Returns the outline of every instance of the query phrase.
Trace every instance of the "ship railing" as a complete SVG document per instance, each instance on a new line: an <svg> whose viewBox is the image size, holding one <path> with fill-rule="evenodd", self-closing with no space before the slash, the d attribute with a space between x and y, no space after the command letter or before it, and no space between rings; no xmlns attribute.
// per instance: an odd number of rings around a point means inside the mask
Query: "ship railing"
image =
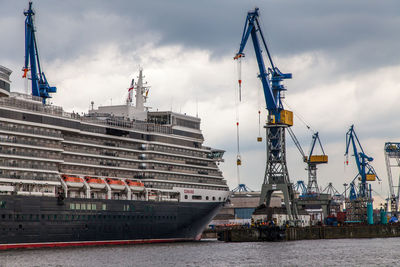
<svg viewBox="0 0 400 267"><path fill-rule="evenodd" d="M70 163L78 163L92 165L97 165L103 167L109 167L128 168L133 168L138 169L138 164L132 163L133 164L125 163L118 163L112 162L105 160L85 160L69 158L68 161ZM115 161L114 159L111 161Z"/></svg>
<svg viewBox="0 0 400 267"><path fill-rule="evenodd" d="M81 121L86 122L92 123L123 128L128 129L132 129L147 132L155 132L167 134L171 134L172 132L171 127L162 125L158 125L154 123L142 122L126 120L114 118L101 119L94 117L75 115L75 117L79 118Z"/></svg>
<svg viewBox="0 0 400 267"><path fill-rule="evenodd" d="M32 180L51 181L59 181L59 179L58 175L42 176L32 176L32 172L28 175L14 174L0 173L0 178L15 179L28 180Z"/></svg>
<svg viewBox="0 0 400 267"><path fill-rule="evenodd" d="M53 137L57 137L61 138L62 137L61 133L57 133L48 131L43 131L31 129L24 129L19 127L13 126L13 127L0 124L0 129L2 129L8 131L26 133L31 133L29 134L48 136Z"/></svg>
<svg viewBox="0 0 400 267"><path fill-rule="evenodd" d="M9 75L7 75L3 73L0 72L0 78L5 79L3 80L9 81Z"/></svg>
<svg viewBox="0 0 400 267"><path fill-rule="evenodd" d="M14 151L0 150L0 154L13 155L23 156L39 158L56 159L60 160L61 158L61 154L55 154L57 155L51 154L47 154L41 153L43 154L25 152Z"/></svg>
<svg viewBox="0 0 400 267"><path fill-rule="evenodd" d="M110 149L119 148L124 148L134 150L138 150L137 147L133 146L133 145L117 143L118 144L112 143L110 143L102 141L91 140L83 138L75 137L71 137L67 135L63 138L67 141L81 142L84 143L100 145L109 147ZM83 147L82 149L83 151L85 149ZM85 150L85 151L89 151L87 150Z"/></svg>
<svg viewBox="0 0 400 267"><path fill-rule="evenodd" d="M87 122L97 124L106 125L128 129L140 130L147 132L155 132L167 134L171 134L172 130L170 126L160 125L154 123L134 121L127 120L123 119L113 118L101 119L84 115L79 114L74 112L70 113L66 112L60 107L52 105L42 105L40 97L24 94L13 92L10 97L6 97L0 98L0 105L5 106L47 114L63 117L71 119L75 119L83 122Z"/></svg>
<svg viewBox="0 0 400 267"><path fill-rule="evenodd" d="M195 154L196 152L188 150L177 150L173 148L169 147L158 147L156 151L170 153L168 154L182 155L201 158L206 158L206 154L203 153L199 154Z"/></svg>
<svg viewBox="0 0 400 267"><path fill-rule="evenodd" d="M1 164L0 162L0 167L6 167L25 168L34 169L47 170L56 171L58 170L57 166L50 166L35 164L23 164L16 162L2 162Z"/></svg>
<svg viewBox="0 0 400 267"><path fill-rule="evenodd" d="M47 144L30 141L18 139L14 137L10 137L4 138L6 137L0 137L0 142L14 143L17 144L24 144L28 145L44 147L49 148L61 148L61 146L57 144L55 144L45 143Z"/></svg>
<svg viewBox="0 0 400 267"><path fill-rule="evenodd" d="M60 107L55 106L51 105L43 105L39 99L41 99L42 98L37 99L37 97L13 92L10 97L6 97L0 98L0 105L5 106L11 107L24 110L28 110L37 112L45 114L55 115L58 116L62 115L62 108Z"/></svg>

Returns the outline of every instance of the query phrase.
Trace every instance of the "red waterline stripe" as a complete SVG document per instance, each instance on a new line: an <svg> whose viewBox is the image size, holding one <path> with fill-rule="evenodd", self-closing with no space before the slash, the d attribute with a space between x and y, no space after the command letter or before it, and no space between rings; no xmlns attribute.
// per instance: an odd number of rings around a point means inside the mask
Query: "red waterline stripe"
<svg viewBox="0 0 400 267"><path fill-rule="evenodd" d="M194 240L195 239L182 238L178 239L153 239L131 240L125 240L103 241L94 241L60 242L38 243L31 243L9 244L0 244L0 250L4 250L22 248L32 248L55 247L62 247L85 246L89 246L112 245L122 245L137 244L160 243L162 243L188 241Z"/></svg>

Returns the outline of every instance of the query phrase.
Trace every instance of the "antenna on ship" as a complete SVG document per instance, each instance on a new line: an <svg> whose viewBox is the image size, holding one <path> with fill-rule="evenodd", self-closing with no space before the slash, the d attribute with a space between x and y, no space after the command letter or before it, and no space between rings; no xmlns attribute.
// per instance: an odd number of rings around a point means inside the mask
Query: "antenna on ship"
<svg viewBox="0 0 400 267"><path fill-rule="evenodd" d="M145 77L143 74L143 68L140 68L139 70L139 74L137 83L136 84L136 88L134 86L134 89L136 89L136 108L138 110L144 110L144 104L146 101L147 100L150 87L151 86L147 86L147 82L143 82L143 80Z"/></svg>

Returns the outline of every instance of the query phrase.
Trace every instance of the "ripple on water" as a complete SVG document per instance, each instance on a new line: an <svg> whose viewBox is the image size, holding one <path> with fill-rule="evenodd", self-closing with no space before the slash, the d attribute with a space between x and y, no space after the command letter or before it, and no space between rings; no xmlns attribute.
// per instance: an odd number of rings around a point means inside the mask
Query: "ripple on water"
<svg viewBox="0 0 400 267"><path fill-rule="evenodd" d="M229 243L219 242L215 240L205 240L198 242L117 246L41 249L4 251L0 252L0 266L395 266L399 265L400 238L388 238L384 239L347 239L325 240L309 240L286 242Z"/></svg>

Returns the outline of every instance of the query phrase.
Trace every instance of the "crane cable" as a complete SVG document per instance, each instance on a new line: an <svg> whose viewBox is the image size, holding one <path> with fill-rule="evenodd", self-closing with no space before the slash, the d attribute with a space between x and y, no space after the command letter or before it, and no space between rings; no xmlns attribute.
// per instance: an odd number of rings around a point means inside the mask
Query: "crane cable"
<svg viewBox="0 0 400 267"><path fill-rule="evenodd" d="M236 121L237 147L237 155L236 160L237 172L237 176L238 186L240 183L240 171L239 167L241 166L240 144L239 125L239 105L241 101L241 82L242 84L241 75L241 58L237 58L237 68L238 82L238 86L237 97L235 98L236 106Z"/></svg>
<svg viewBox="0 0 400 267"><path fill-rule="evenodd" d="M295 116L303 123L305 127L313 133L313 134L317 132L313 129L313 127L308 124L302 116L289 105L285 99L281 99L282 101L285 105L286 106L291 110L293 111L294 116Z"/></svg>
<svg viewBox="0 0 400 267"><path fill-rule="evenodd" d="M241 102L241 86L242 82L241 75L242 77L241 68L241 58L240 56L237 60L237 64L238 80L239 98L239 102Z"/></svg>
<svg viewBox="0 0 400 267"><path fill-rule="evenodd" d="M258 116L258 135L257 140L258 142L262 142L261 131L261 108L260 97L261 87L261 83L256 83L258 84L257 97Z"/></svg>

